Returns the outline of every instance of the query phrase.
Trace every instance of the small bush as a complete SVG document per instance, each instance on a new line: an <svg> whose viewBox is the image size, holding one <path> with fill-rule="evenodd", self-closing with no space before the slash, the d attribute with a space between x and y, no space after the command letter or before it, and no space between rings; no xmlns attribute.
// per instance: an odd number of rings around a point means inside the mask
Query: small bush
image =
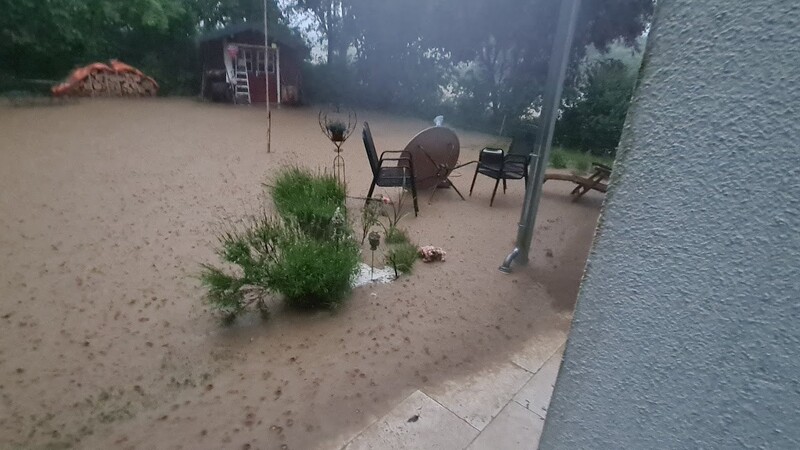
<svg viewBox="0 0 800 450"><path fill-rule="evenodd" d="M230 322L230 318L234 318L244 310L246 306L243 300L243 294L240 289L242 286L242 279L228 275L219 269L209 265L203 265L203 270L200 275L201 282L208 290L207 298L210 304L226 318L226 322Z"/></svg>
<svg viewBox="0 0 800 450"><path fill-rule="evenodd" d="M362 233L361 244L363 244L369 233L371 228L376 225L381 225L380 219L381 207L379 202L375 201L367 201L365 205L362 209L361 219Z"/></svg>
<svg viewBox="0 0 800 450"><path fill-rule="evenodd" d="M244 230L231 230L220 235L218 254L224 262L238 267L237 274L232 275L219 268L209 265L203 265L200 275L201 282L208 290L207 299L213 308L223 314L226 322L230 322L238 315L250 306L256 306L264 316L268 313L264 295L268 291L267 276L270 266L276 259L276 246L284 232L283 224L264 215L248 223Z"/></svg>
<svg viewBox="0 0 800 450"><path fill-rule="evenodd" d="M411 242L406 231L398 228L389 228L385 234L385 242L390 245L395 244L401 244Z"/></svg>
<svg viewBox="0 0 800 450"><path fill-rule="evenodd" d="M296 222L304 231L317 238L323 238L332 233L331 222L337 208L344 212L345 190L332 176L324 174L316 175L305 169L293 167L284 169L279 172L271 189L272 198L279 215L286 220Z"/></svg>
<svg viewBox="0 0 800 450"><path fill-rule="evenodd" d="M584 158L581 158L574 161L574 166L576 171L582 174L587 173L590 167L590 163L589 160Z"/></svg>
<svg viewBox="0 0 800 450"><path fill-rule="evenodd" d="M267 277L267 284L274 290L283 294L288 305L305 308L331 308L337 306L350 291L352 279L357 272L360 259L358 245L351 239L320 240L301 234L282 245L282 252L280 260L272 266Z"/></svg>
<svg viewBox="0 0 800 450"><path fill-rule="evenodd" d="M272 189L273 200L281 218L271 218L265 213L246 224L243 228L226 232L219 236L220 245L218 252L221 259L235 269L228 271L209 265L203 266L200 278L208 293L206 298L229 324L241 313L250 307L256 307L264 316L268 314L266 299L268 293L282 294L288 305L307 308L336 306L346 297L359 265L360 250L346 216L344 189L331 177L324 175L314 175L304 169L292 168L280 172Z"/></svg>
<svg viewBox="0 0 800 450"><path fill-rule="evenodd" d="M399 272L408 274L412 272L413 267L418 258L418 250L416 246L407 242L401 244L395 245L390 248L387 254L387 261L393 268L396 274Z"/></svg>
<svg viewBox="0 0 800 450"><path fill-rule="evenodd" d="M565 155L561 151L557 150L553 150L550 155L550 166L556 169L563 169L567 167L567 163Z"/></svg>
<svg viewBox="0 0 800 450"><path fill-rule="evenodd" d="M328 239L318 239L309 235L297 224L263 216L252 222L242 231L224 233L220 238L220 256L222 260L237 267L234 276L214 266L204 265L200 277L203 284L208 290L207 300L229 321L250 307L255 307L265 316L268 312L265 295L270 292L282 294L289 305L307 308L321 307L326 308L334 307L342 301L350 290L352 280L357 272L359 261L359 249L351 233L335 233Z"/></svg>

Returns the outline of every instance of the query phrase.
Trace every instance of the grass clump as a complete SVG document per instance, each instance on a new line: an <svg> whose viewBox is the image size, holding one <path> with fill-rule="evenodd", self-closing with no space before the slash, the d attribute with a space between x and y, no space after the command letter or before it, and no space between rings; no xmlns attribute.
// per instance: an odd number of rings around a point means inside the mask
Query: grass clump
<svg viewBox="0 0 800 450"><path fill-rule="evenodd" d="M207 290L207 299L213 308L223 315L223 320L227 323L232 322L237 316L250 307L255 306L265 316L269 314L265 295L271 290L268 281L269 271L278 260L278 243L283 236L285 231L281 222L264 215L253 220L240 230L229 230L218 236L219 242L218 255L223 262L236 268L232 273L211 265L203 264L200 276L201 283Z"/></svg>
<svg viewBox="0 0 800 450"><path fill-rule="evenodd" d="M393 227L387 229L385 233L385 242L390 245L397 244L409 243L410 240L406 231L399 228Z"/></svg>
<svg viewBox="0 0 800 450"><path fill-rule="evenodd" d="M579 159L575 161L573 166L576 171L582 174L588 172L591 165L589 161L586 159Z"/></svg>
<svg viewBox="0 0 800 450"><path fill-rule="evenodd" d="M344 205L346 192L344 188L333 176L325 174L314 174L309 170L297 167L290 167L279 172L271 189L271 194L278 214L285 219L294 221L309 234L322 239L334 231L330 228L333 217L336 210L345 211Z"/></svg>
<svg viewBox="0 0 800 450"><path fill-rule="evenodd" d="M256 307L265 317L268 313L267 300L269 294L279 294L291 306L307 308L331 308L341 303L350 291L352 281L357 272L360 252L351 227L346 218L343 189L332 177L312 174L304 169L292 168L280 172L271 190L279 217L271 217L264 213L238 228L224 232L219 237L218 253L226 268L204 265L199 277L207 290L207 299L215 310L221 313L226 322L231 322L245 310Z"/></svg>
<svg viewBox="0 0 800 450"><path fill-rule="evenodd" d="M563 153L564 152L558 151L552 151L550 155L550 167L557 169L563 169L567 167L567 163L566 158Z"/></svg>
<svg viewBox="0 0 800 450"><path fill-rule="evenodd" d="M340 239L318 240L303 234L299 234L282 246L281 260L272 267L268 275L268 283L273 289L283 294L288 305L303 308L332 308L339 305L350 291L352 279L357 272L360 259L358 247L352 238L348 237Z"/></svg>
<svg viewBox="0 0 800 450"><path fill-rule="evenodd" d="M590 152L584 152L559 148L553 148L550 157L550 167L557 169L573 168L576 172L583 174L589 171L592 163L597 162L609 166L613 166L614 161L614 157L592 155Z"/></svg>
<svg viewBox="0 0 800 450"><path fill-rule="evenodd" d="M386 258L389 265L393 267L396 277L400 273L411 274L414 265L418 258L418 250L416 246L410 243L406 242L405 243L394 245L390 247L387 253Z"/></svg>

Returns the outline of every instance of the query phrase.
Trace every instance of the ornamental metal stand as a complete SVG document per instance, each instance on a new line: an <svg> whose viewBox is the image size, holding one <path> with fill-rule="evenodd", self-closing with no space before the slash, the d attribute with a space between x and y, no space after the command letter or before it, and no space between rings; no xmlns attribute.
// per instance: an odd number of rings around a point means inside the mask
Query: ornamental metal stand
<svg viewBox="0 0 800 450"><path fill-rule="evenodd" d="M353 111L341 112L339 106L329 111L320 110L318 118L320 127L323 133L334 144L336 155L333 161L333 170L334 178L345 187L346 184L345 160L341 154L343 144L352 134L355 130L357 125L357 114Z"/></svg>

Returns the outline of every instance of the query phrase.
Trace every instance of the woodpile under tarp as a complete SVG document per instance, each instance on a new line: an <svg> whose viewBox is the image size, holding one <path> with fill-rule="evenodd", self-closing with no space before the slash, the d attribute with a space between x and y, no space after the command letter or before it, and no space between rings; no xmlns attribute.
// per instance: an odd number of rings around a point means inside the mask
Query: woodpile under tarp
<svg viewBox="0 0 800 450"><path fill-rule="evenodd" d="M52 94L57 97L67 96L84 97L152 97L156 95L159 87L155 80L133 67L117 60L111 60L109 65L101 63L94 63L74 70L64 82L51 88Z"/></svg>

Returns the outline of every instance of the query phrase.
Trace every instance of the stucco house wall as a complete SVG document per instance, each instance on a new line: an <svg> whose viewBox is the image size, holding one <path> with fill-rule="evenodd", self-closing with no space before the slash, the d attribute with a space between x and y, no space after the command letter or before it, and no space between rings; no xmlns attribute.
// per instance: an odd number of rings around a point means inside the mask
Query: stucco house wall
<svg viewBox="0 0 800 450"><path fill-rule="evenodd" d="M800 448L800 3L795 0L659 0L640 80L626 124L612 182L579 297L570 336L541 441L542 449L751 448Z"/></svg>

